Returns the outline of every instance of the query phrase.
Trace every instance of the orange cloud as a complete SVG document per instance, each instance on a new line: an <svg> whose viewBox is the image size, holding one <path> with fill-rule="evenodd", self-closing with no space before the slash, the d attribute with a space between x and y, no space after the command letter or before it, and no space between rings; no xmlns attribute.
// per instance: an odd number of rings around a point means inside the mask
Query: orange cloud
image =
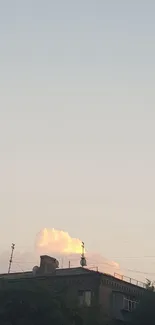
<svg viewBox="0 0 155 325"><path fill-rule="evenodd" d="M50 253L50 252L62 254L80 254L82 249L81 246L82 243L80 239L73 238L66 232L59 230L43 228L37 236L36 240L36 244L37 250L42 251L46 251L46 253Z"/></svg>
<svg viewBox="0 0 155 325"><path fill-rule="evenodd" d="M61 230L51 229L44 228L46 229L41 230L39 234L37 235L36 240L36 249L39 254L46 254L53 255L58 258L60 263L60 267L68 267L70 261L71 267L75 267L80 266L80 256L82 252L82 246L81 248L82 241L76 238L72 238L68 233ZM87 261L87 267L95 270L97 269L102 272L113 274L116 272L120 272L119 266L116 262L107 260L99 254L94 253L90 252L86 252L85 254Z"/></svg>

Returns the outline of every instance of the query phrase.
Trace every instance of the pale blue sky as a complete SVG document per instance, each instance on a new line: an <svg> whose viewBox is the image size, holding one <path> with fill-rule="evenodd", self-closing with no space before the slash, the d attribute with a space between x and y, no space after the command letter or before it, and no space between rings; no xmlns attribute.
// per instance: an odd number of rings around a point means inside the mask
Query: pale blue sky
<svg viewBox="0 0 155 325"><path fill-rule="evenodd" d="M32 246L37 232L43 227L52 227L68 231L70 235L84 240L88 249L102 253L105 257L122 257L121 262L124 267L143 269L151 272L155 270L155 258L147 260L147 266L145 259L134 260L122 258L132 256L154 255L155 241L154 237L155 215L155 126L155 23L154 19L155 5L154 1L122 0L56 0L4 0L0 4L0 212L1 216L0 225L1 247L6 249L13 240L19 246Z"/></svg>

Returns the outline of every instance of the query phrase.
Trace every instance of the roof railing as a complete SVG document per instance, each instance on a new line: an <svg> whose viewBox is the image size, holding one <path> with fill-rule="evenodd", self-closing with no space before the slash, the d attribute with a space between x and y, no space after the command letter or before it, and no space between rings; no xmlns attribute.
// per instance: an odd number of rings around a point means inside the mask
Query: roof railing
<svg viewBox="0 0 155 325"><path fill-rule="evenodd" d="M133 284L142 288L146 288L146 284L140 281L126 276L116 273L114 273L114 277L123 281Z"/></svg>

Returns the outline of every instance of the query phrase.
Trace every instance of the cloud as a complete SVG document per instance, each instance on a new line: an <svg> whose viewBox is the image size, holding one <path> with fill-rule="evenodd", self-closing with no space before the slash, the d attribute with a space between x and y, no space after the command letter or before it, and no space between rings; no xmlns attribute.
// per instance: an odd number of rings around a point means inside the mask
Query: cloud
<svg viewBox="0 0 155 325"><path fill-rule="evenodd" d="M68 233L61 230L51 229L45 228L39 232L39 233L36 237L36 249L38 253L42 254L46 254L53 255L58 258L60 263L60 267L68 267L69 263L73 267L80 266L80 261L82 249L81 245L82 241L77 238L72 238ZM97 269L102 272L113 274L120 271L119 265L116 262L107 260L99 254L85 251L85 256L87 260L87 266L92 269L96 270Z"/></svg>
<svg viewBox="0 0 155 325"><path fill-rule="evenodd" d="M81 244L82 244L81 240L76 238L72 238L68 233L61 230L43 228L37 236L36 241L36 246L37 250L42 251L57 253L68 254L74 253L75 254L81 253Z"/></svg>

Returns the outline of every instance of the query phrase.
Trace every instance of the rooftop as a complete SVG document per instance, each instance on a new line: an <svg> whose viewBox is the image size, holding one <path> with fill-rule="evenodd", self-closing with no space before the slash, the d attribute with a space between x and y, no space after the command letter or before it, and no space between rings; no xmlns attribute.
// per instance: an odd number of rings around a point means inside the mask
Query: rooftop
<svg viewBox="0 0 155 325"><path fill-rule="evenodd" d="M114 276L106 273L103 273L89 269L80 267L76 267L74 268L61 268L56 269L54 274L52 273L42 274L34 275L33 272L33 271L24 272L10 273L4 274L0 274L0 279L6 279L13 280L29 278L37 277L39 278L40 277L61 276L77 276L89 274L90 275L91 274L103 276L107 278L108 280L117 282L127 284L131 286L135 286L141 288L146 288L146 285L143 283L131 278L115 273Z"/></svg>
<svg viewBox="0 0 155 325"><path fill-rule="evenodd" d="M92 273L92 272L95 273L97 272L84 268L80 267L77 267L73 268L64 268L56 269L54 275L57 276L63 276L78 275ZM0 279L10 279L25 278L29 278L34 277L33 273L32 271L29 271L25 272L20 272L0 274ZM47 273L48 274L41 275L41 276L53 276L53 274ZM36 275L37 276L39 277L40 275Z"/></svg>

